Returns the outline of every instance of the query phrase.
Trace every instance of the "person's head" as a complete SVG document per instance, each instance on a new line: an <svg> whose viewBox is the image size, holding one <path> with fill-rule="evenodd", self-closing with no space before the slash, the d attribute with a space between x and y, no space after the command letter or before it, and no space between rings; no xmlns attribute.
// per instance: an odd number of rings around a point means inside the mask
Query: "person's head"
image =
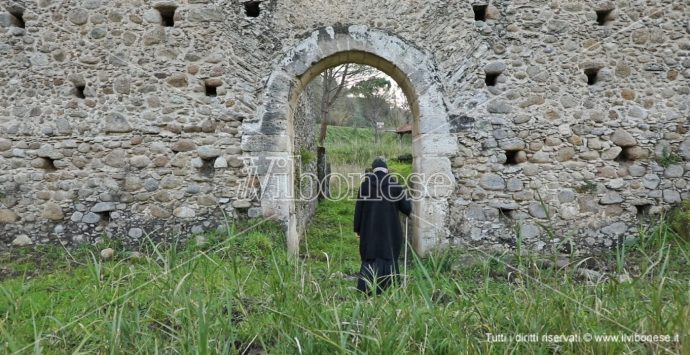
<svg viewBox="0 0 690 355"><path fill-rule="evenodd" d="M388 168L386 163L384 159L380 157L376 157L378 158L375 158L372 164L372 171L375 173L379 171L386 173L388 173Z"/></svg>

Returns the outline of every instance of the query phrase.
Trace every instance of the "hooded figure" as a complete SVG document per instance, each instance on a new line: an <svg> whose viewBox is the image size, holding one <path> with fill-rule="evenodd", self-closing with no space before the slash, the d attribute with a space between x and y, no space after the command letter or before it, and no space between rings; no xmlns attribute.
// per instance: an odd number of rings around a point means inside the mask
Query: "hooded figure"
<svg viewBox="0 0 690 355"><path fill-rule="evenodd" d="M357 287L360 291L368 292L368 284L377 284L377 293L381 292L391 283L391 279L399 272L397 262L404 240L399 215L399 211L409 216L411 212L411 204L404 188L400 185L389 175L386 163L378 157L372 164L372 173L366 174L361 184L355 208L354 223L354 231L359 237L359 250L362 263Z"/></svg>

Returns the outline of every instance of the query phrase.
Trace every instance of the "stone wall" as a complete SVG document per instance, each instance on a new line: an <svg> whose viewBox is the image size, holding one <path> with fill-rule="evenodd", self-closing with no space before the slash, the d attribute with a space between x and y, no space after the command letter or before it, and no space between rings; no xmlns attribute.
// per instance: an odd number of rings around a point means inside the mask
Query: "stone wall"
<svg viewBox="0 0 690 355"><path fill-rule="evenodd" d="M689 198L690 139L687 133L690 126L689 96L690 92L690 9L687 5L641 1L613 3L583 2L552 2L543 7L511 2L490 11L495 18L476 27L488 39L480 61L463 73L465 80L449 80L449 84L467 88L474 96L466 101L455 101L448 107L475 124L459 135L461 147L455 160L455 171L460 183L452 211L455 235L473 244L496 243L511 246L519 234L529 246L542 250L549 244L572 244L581 251L594 247L610 247L621 239L634 237L647 216L656 214L681 200ZM596 10L605 24L598 24Z"/></svg>
<svg viewBox="0 0 690 355"><path fill-rule="evenodd" d="M320 111L320 94L309 87L300 97L293 121L295 132L301 133L294 136L295 192L295 214L297 221L297 233L302 236L306 230L308 223L316 211L319 190L317 170L317 148L316 127L315 123L319 121Z"/></svg>
<svg viewBox="0 0 690 355"><path fill-rule="evenodd" d="M261 216L260 200L238 194L238 185L261 186L248 177L247 153L241 148L245 120L256 117L271 94L266 88L267 80L289 50L318 28L345 23L377 28L431 54L444 96L442 104L460 149L451 156L456 187L445 222L451 234L437 244L458 243L511 246L519 233L527 245L540 250L570 237L578 250L609 246L622 238L634 236L640 221L690 196L690 121L690 7L678 1L492 1L490 6L472 6L469 2L437 0L334 1L272 0L257 2L196 0L182 1L24 1L0 0L0 105L0 248L25 241L79 243L105 235L135 242L148 233L171 238L216 228L232 218Z"/></svg>

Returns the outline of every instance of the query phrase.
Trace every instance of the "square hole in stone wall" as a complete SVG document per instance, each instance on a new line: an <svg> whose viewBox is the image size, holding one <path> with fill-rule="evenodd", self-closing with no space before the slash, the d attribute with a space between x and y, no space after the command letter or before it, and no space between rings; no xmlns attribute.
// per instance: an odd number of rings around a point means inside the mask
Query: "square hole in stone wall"
<svg viewBox="0 0 690 355"><path fill-rule="evenodd" d="M516 165L526 160L526 154L521 150L506 150L505 152L506 158L505 165Z"/></svg>
<svg viewBox="0 0 690 355"><path fill-rule="evenodd" d="M642 219L647 217L649 216L652 205L653 204L643 204L639 205L635 205L636 211L636 215L638 219Z"/></svg>
<svg viewBox="0 0 690 355"><path fill-rule="evenodd" d="M111 221L111 211L105 211L101 212L96 212L96 214L100 217L99 222L99 224L103 226L107 226Z"/></svg>
<svg viewBox="0 0 690 355"><path fill-rule="evenodd" d="M212 97L216 97L218 95L217 90L218 87L222 85L222 84L223 83L218 80L206 80L204 84L205 88L205 92L206 96Z"/></svg>
<svg viewBox="0 0 690 355"><path fill-rule="evenodd" d="M25 22L23 17L24 13L24 9L23 8L15 7L9 7L11 8L7 8L7 12L9 13L11 17L10 19L11 25L17 27L21 28L25 28Z"/></svg>
<svg viewBox="0 0 690 355"><path fill-rule="evenodd" d="M598 79L598 75L600 68L588 68L584 70L585 75L586 75L588 80L587 81L588 85L593 85L597 83Z"/></svg>
<svg viewBox="0 0 690 355"><path fill-rule="evenodd" d="M251 17L258 17L260 14L261 10L260 5L261 1L249 1L244 3L244 7L246 16Z"/></svg>
<svg viewBox="0 0 690 355"><path fill-rule="evenodd" d="M497 80L500 75L500 73L486 73L485 78L485 82L486 86L494 86L497 84Z"/></svg>
<svg viewBox="0 0 690 355"><path fill-rule="evenodd" d="M477 5L472 5L472 8L474 12L474 17L475 21L485 21L486 19L486 13L488 6L487 4L475 4Z"/></svg>
<svg viewBox="0 0 690 355"><path fill-rule="evenodd" d="M631 155L629 151L632 147L626 147L622 149L622 150L614 160L615 161L621 163L630 163L635 161L635 157Z"/></svg>
<svg viewBox="0 0 690 355"><path fill-rule="evenodd" d="M199 169L199 173L204 176L208 177L212 177L213 176L215 171L214 166L216 158L205 158L203 159L202 160L202 164L200 168Z"/></svg>
<svg viewBox="0 0 690 355"><path fill-rule="evenodd" d="M216 97L217 95L217 90L216 86L212 86L207 84L205 87L206 96L212 97Z"/></svg>
<svg viewBox="0 0 690 355"><path fill-rule="evenodd" d="M174 19L176 7L171 5L161 5L154 8L158 10L161 16L161 25L168 27L174 27Z"/></svg>
<svg viewBox="0 0 690 355"><path fill-rule="evenodd" d="M514 210L505 208L498 208L499 212L499 216L506 219L513 219L513 216Z"/></svg>
<svg viewBox="0 0 690 355"><path fill-rule="evenodd" d="M50 158L47 157L37 158L38 163L36 166L47 172L53 172L57 170L57 169L54 164L54 160Z"/></svg>
<svg viewBox="0 0 690 355"><path fill-rule="evenodd" d="M597 19L596 20L599 25L602 26L606 25L610 20L610 16L613 9L604 9L600 10L596 10Z"/></svg>
<svg viewBox="0 0 690 355"><path fill-rule="evenodd" d="M85 99L85 95L84 91L85 89L85 85L75 85L74 89L74 93L75 97L82 99Z"/></svg>

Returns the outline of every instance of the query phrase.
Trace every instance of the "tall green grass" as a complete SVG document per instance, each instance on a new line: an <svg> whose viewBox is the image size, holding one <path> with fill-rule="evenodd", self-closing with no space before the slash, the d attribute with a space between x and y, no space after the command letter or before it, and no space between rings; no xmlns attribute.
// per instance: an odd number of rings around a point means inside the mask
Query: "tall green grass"
<svg viewBox="0 0 690 355"><path fill-rule="evenodd" d="M603 275L595 280L582 279L576 268L589 262L591 258L571 256L567 266L554 268L558 255L535 255L519 250L505 254L491 254L469 248L449 249L421 259L412 253L408 259L408 287L395 286L377 297L366 297L355 290L355 276L359 267L357 240L352 230L353 201L322 201L308 230L298 258L289 257L281 228L266 222L227 227L226 231L205 235L207 242L201 245L192 242L164 245L148 239L141 249L145 258L131 258L123 245L112 241L73 250L38 245L0 255L4 278L0 283L0 353L225 353L315 354L332 353L428 353L432 354L483 353L587 354L602 353L690 353L690 245L663 218L651 227L641 229L638 237L608 254L596 256ZM377 155L392 157L406 153L405 146L373 145L372 132L329 127L331 163L362 169ZM490 342L487 333L511 336L531 334L544 335L678 335L679 342ZM117 249L115 260L101 261L98 250L107 246ZM409 175L411 165L389 160L390 170Z"/></svg>
<svg viewBox="0 0 690 355"><path fill-rule="evenodd" d="M685 200L678 208L674 209L670 216L670 223L673 230L686 240L690 242L690 200Z"/></svg>
<svg viewBox="0 0 690 355"><path fill-rule="evenodd" d="M374 143L374 136L373 129L332 126L329 126L325 144L328 158L332 165L339 166L353 166L359 169L363 169L369 166L375 157L381 156L385 157L389 161L401 155L412 153L412 138L408 135L404 136L402 141L400 141L397 134L390 132L381 132L381 139L379 143Z"/></svg>
<svg viewBox="0 0 690 355"><path fill-rule="evenodd" d="M75 257L83 265L30 277L16 277L0 282L0 350L5 353L259 353L283 354L362 353L590 353L688 353L690 306L689 282L690 246L664 224L642 231L637 243L627 251L622 267L630 271L632 282L621 282L612 276L596 282L578 280L573 268L545 269L537 266L541 256L527 255L519 266L510 262L510 255L491 255L454 249L422 259L412 255L409 259L409 287L394 287L378 297L367 297L355 291L353 276L358 268L357 242L351 230L352 201L324 201L308 232L300 258L288 258L280 229L266 224L209 235L205 246L190 244L166 247L149 241L145 248L147 259L129 261L121 248L115 261L103 261L84 252ZM660 343L575 342L571 343L519 342L487 342L487 333L512 335L523 334L642 334L679 335L680 342ZM53 257L69 257L56 250Z"/></svg>

